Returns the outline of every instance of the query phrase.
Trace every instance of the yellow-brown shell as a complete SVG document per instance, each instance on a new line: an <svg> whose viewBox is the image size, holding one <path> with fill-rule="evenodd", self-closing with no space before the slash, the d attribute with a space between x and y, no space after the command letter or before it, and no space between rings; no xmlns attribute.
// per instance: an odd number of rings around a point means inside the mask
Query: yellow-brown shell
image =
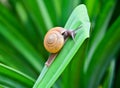
<svg viewBox="0 0 120 88"><path fill-rule="evenodd" d="M44 41L44 46L47 51L51 53L55 53L59 52L62 47L63 47L64 43L64 36L63 38L62 34L65 30L65 29L60 27L57 27L50 29L45 36Z"/></svg>

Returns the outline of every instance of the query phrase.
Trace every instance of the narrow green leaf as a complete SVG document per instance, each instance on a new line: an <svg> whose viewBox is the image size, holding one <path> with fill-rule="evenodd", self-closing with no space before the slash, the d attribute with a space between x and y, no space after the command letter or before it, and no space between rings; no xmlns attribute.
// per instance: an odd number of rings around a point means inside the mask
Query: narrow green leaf
<svg viewBox="0 0 120 88"><path fill-rule="evenodd" d="M119 55L120 51L119 49L118 56L116 62L117 69L116 67L115 71L114 80L113 84L114 82L113 88L118 88L118 87L120 84L120 66L119 61L120 63L120 57L119 59L120 55L120 53Z"/></svg>
<svg viewBox="0 0 120 88"><path fill-rule="evenodd" d="M36 38L40 36L39 35L37 32L35 25L34 26L33 22L30 17L28 13L24 7L23 7L22 3L14 1L14 7L16 11L16 13L20 20L22 25L26 28L22 29L21 28L23 35L24 33L25 37L27 37L28 40L33 44L34 44L35 47L36 45L40 39L41 40L43 39L39 38L41 39Z"/></svg>
<svg viewBox="0 0 120 88"><path fill-rule="evenodd" d="M90 63L86 72L84 72L85 76L84 74L85 80L85 85L84 83L85 88L97 88L104 73L106 69L112 60L115 54L117 53L118 49L120 49L120 25L119 27L120 19L120 15L118 18L111 27L108 31L105 36L100 43L96 49L94 54L93 55Z"/></svg>
<svg viewBox="0 0 120 88"><path fill-rule="evenodd" d="M104 36L107 30L107 28L109 24L109 22L111 18L115 5L114 0L108 0L110 1L106 3L106 1L104 5L105 6L102 6L97 19L96 18L94 30L92 31L90 39L87 53L88 53L86 56L85 61L86 59L85 64L84 70L87 70L87 68L91 59L92 59L92 55L94 54L96 48Z"/></svg>
<svg viewBox="0 0 120 88"><path fill-rule="evenodd" d="M22 83L11 78L5 75L0 73L0 88L1 88L2 85L2 88L26 88L26 85L25 85ZM29 86L27 86L27 87L28 87Z"/></svg>
<svg viewBox="0 0 120 88"><path fill-rule="evenodd" d="M29 64L29 60L28 62L25 57L20 53L19 52L7 39L6 41L6 37L5 39L0 33L0 62L1 62L18 70L19 70L24 73L34 78L38 77L37 76L35 68L34 70L33 67ZM24 69L23 67L24 65Z"/></svg>
<svg viewBox="0 0 120 88"><path fill-rule="evenodd" d="M35 80L28 76L29 75L24 74L19 71L5 65L1 63L0 64L0 74L5 75L5 76L15 80L18 81L24 85L28 86L28 87L32 86ZM2 80L1 78L0 80Z"/></svg>
<svg viewBox="0 0 120 88"><path fill-rule="evenodd" d="M5 17L3 18L10 22L10 24L13 24L14 22L14 27L19 28L17 29L22 28L19 22L17 21L16 16L16 15L11 12L13 11L11 11L0 3L0 10L1 8L0 12L0 16L3 17Z"/></svg>
<svg viewBox="0 0 120 88"><path fill-rule="evenodd" d="M40 34L38 31L39 28L36 27L36 23L34 21L31 16L31 13L30 15L27 9L26 9L21 1L10 0L10 3L15 11L13 12L15 13L11 14L12 11L7 11L9 10L5 11L9 13L7 13L2 15L2 16L6 16L8 17L6 18L11 18L12 21L15 17L17 20L17 22L19 26L19 28L15 28L20 30L18 30L22 35L22 36L26 38L30 43L32 45L35 47L36 51L38 51L41 56L45 57L47 56L45 52L44 54L45 50L44 47L40 47L43 46L43 43L40 42L43 42L43 34ZM15 22L11 23L10 20L5 18L5 21L6 19L9 23L10 21L10 24L17 23ZM9 14L11 17L7 16ZM15 16L12 15L14 14ZM34 13L33 16L35 15ZM43 29L42 31L44 31Z"/></svg>
<svg viewBox="0 0 120 88"><path fill-rule="evenodd" d="M1 28L0 32L3 36L11 42L16 48L17 50L18 48L18 51L22 53L26 58L29 62L29 63L33 63L30 65L34 65L32 66L36 69L34 70L40 71L42 69L42 65L43 61L42 63L43 57L41 56L39 56L32 46L27 42L28 41L24 39L22 35L9 24L8 25L7 21L3 20L0 16L0 21L1 19L3 23L1 23L0 26L0 30ZM3 24L6 24L6 27L1 24L5 23Z"/></svg>
<svg viewBox="0 0 120 88"><path fill-rule="evenodd" d="M60 20L62 26L63 25L65 24L67 20L70 15L70 14L72 11L79 3L76 3L76 0L72 1L74 0L68 0L70 1L66 0L62 0L61 3L62 10L61 15L61 20L60 18L61 22Z"/></svg>
<svg viewBox="0 0 120 88"><path fill-rule="evenodd" d="M111 62L106 75L105 80L103 80L103 88L112 88L112 86L114 78L115 66L115 57Z"/></svg>
<svg viewBox="0 0 120 88"><path fill-rule="evenodd" d="M43 1L41 0L36 0L38 4L40 12L41 12L43 18L46 25L47 29L51 29L49 28L53 27L53 25L50 18L47 10Z"/></svg>
<svg viewBox="0 0 120 88"><path fill-rule="evenodd" d="M53 5L55 9L55 11L57 18L56 16L57 25L60 25L61 20L60 19L62 13L62 9L61 11L62 8L61 9L62 4L61 2L63 2L59 0L59 2L56 0L51 0L53 1ZM55 22L54 24L56 24ZM48 1L49 0L47 0L47 1ZM51 6L51 5L50 4L50 6ZM54 11L53 10L53 12L54 12Z"/></svg>
<svg viewBox="0 0 120 88"><path fill-rule="evenodd" d="M84 80L82 78L83 76L82 75L83 65L84 59L83 59L85 55L86 51L86 48L88 47L86 47L88 43L88 38L87 41L86 39L82 45L74 56L71 62L62 74L61 78L62 77L61 81L62 79L62 84L60 85L63 85L62 88L84 88L81 86L82 82L81 80ZM71 81L68 81L69 80Z"/></svg>
<svg viewBox="0 0 120 88"><path fill-rule="evenodd" d="M67 41L62 49L59 53L55 60L51 65L50 67L46 67L45 65L41 73L41 74L38 78L33 88L50 88L61 74L64 70L68 64L69 64L73 57L75 55L79 48L81 46L85 39L89 37L89 33L90 25L89 19L85 5L79 5L79 6L75 8L75 9L68 20L65 26L66 29L74 29L80 26L81 24L82 26L81 30L78 31L75 37L75 43L73 40L69 39Z"/></svg>
<svg viewBox="0 0 120 88"><path fill-rule="evenodd" d="M60 8L61 4L61 1L59 0L60 1L54 0L44 0L44 3L48 12L52 22L54 25L55 27L55 25L59 25L61 13L61 6Z"/></svg>
<svg viewBox="0 0 120 88"><path fill-rule="evenodd" d="M0 83L0 88L11 88L5 85L1 85Z"/></svg>
<svg viewBox="0 0 120 88"><path fill-rule="evenodd" d="M86 5L87 6L89 15L91 16L93 8L94 8L95 2L95 1L99 1L97 0L91 0L93 1L88 0L84 0L84 2Z"/></svg>
<svg viewBox="0 0 120 88"><path fill-rule="evenodd" d="M48 11L43 11L43 14L41 10L42 9L44 9L43 7L45 6L42 6L42 8L40 6L39 8L39 3L38 2L40 1L34 0L35 1L31 0L27 1L23 0L22 1L20 0L24 5L30 15L30 16L35 24L35 25L37 28L37 29L39 32L43 40L43 37L47 31L47 30L51 28L53 24L52 23L51 21L47 12ZM49 23L47 22L47 26L46 24L46 20L47 21L51 22ZM45 19L44 21L44 16L45 18L46 16L47 18L46 18ZM46 13L47 13L45 16L43 15ZM48 18L48 20L47 20L47 19Z"/></svg>

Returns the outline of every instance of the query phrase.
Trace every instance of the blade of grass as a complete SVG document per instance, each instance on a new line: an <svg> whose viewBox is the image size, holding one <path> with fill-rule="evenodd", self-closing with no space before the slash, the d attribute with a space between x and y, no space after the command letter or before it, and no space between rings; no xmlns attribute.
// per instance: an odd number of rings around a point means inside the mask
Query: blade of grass
<svg viewBox="0 0 120 88"><path fill-rule="evenodd" d="M0 84L0 88L11 88L5 85Z"/></svg>
<svg viewBox="0 0 120 88"><path fill-rule="evenodd" d="M75 44L73 40L68 39L68 40L61 51L60 52L58 56L56 58L54 62L50 67L47 67L45 65L42 71L41 74L38 78L33 88L46 88L44 87L50 88L61 74L64 70L66 67L70 62L75 54L78 50L81 45L84 41L85 39L89 37L89 33L90 25L89 18L87 14L87 11L85 5L79 5L79 6L75 8L75 9L71 15L65 26L66 29L74 29L80 26L81 24L82 26L82 27L76 35L75 38Z"/></svg>
<svg viewBox="0 0 120 88"><path fill-rule="evenodd" d="M52 0L53 1L53 5L55 9L56 19L55 19L56 20L56 23L53 24L60 25L60 23L61 21L60 21L61 19L60 18L62 13L61 12L63 11L61 10L62 3L61 3L62 1L60 1L58 2L57 0ZM47 0L48 1L48 0ZM51 6L51 5L50 5ZM57 24L56 23L57 23Z"/></svg>
<svg viewBox="0 0 120 88"><path fill-rule="evenodd" d="M103 88L112 88L113 81L114 77L115 65L115 59L113 59L110 64L107 75L106 76L103 84Z"/></svg>
<svg viewBox="0 0 120 88"><path fill-rule="evenodd" d="M1 62L18 70L34 78L38 77L37 76L37 73L35 73L36 69L35 71L31 65L30 65L28 61L26 61L24 57L18 52L17 52L16 48L15 50L13 46L12 48L8 42L3 42L2 40L2 44L0 41L0 62ZM24 65L24 69L23 67Z"/></svg>
<svg viewBox="0 0 120 88"><path fill-rule="evenodd" d="M90 19L91 19L93 15L92 16L93 12L94 12L95 12L97 8L95 8L95 5L99 6L98 5L98 0L84 0L84 4L85 2L87 9L88 7L88 13L90 17ZM94 10L95 11L93 11L93 10Z"/></svg>
<svg viewBox="0 0 120 88"><path fill-rule="evenodd" d="M22 0L22 4L23 2L24 6L27 10L30 15L38 30L41 36L43 37L49 28L50 29L52 27L52 23L53 22L49 21L50 23L47 22L47 26L45 22L48 20L45 18L47 20L44 20L44 16L45 17L41 12L40 9L45 9L40 7L39 9L39 5L37 1L38 0L33 0L35 1L31 0L28 1ZM21 0L19 0L20 1L21 3ZM26 5L26 3L27 3L27 4ZM44 13L45 13L45 12L44 11Z"/></svg>
<svg viewBox="0 0 120 88"><path fill-rule="evenodd" d="M25 88L27 86L23 84L18 81L15 80L8 77L7 76L0 73L0 88L1 88L2 85L2 88Z"/></svg>
<svg viewBox="0 0 120 88"><path fill-rule="evenodd" d="M37 29L33 26L35 25L33 24L31 19L29 15L26 10L20 2L16 1L13 2L13 7L15 8L15 12L17 15L17 16L21 22L21 24L23 24L25 28L22 32L24 34L25 32L25 36L26 34L28 38L27 39L33 44L34 44L35 47L37 43L37 41L42 40L40 39L36 41L35 39L38 39L36 38L40 36L36 33L38 31L34 29ZM21 28L21 30L22 30L22 29ZM31 35L32 35L32 36L31 37Z"/></svg>
<svg viewBox="0 0 120 88"><path fill-rule="evenodd" d="M53 1L44 0L44 3L47 10L49 14L49 18L50 17L52 22L54 25L54 26L58 25L58 24L60 20L61 11L60 4L61 6L61 1L51 0Z"/></svg>
<svg viewBox="0 0 120 88"><path fill-rule="evenodd" d="M71 81L70 82L72 83L67 83L71 85L70 88L82 88L81 83L82 85L82 81L80 80L84 80L81 78L83 77L82 74L81 69L83 69L83 66L84 62L83 64L84 60L83 58L85 57L86 49L88 47L86 47L88 43L88 40L85 40L83 44L79 49L79 50L76 54L73 59L73 61L71 65L71 76L69 76ZM74 83L76 84L73 84Z"/></svg>
<svg viewBox="0 0 120 88"><path fill-rule="evenodd" d="M83 58L85 57L86 49L88 47L86 47L88 43L88 39L84 41L84 42L77 52L73 58L71 62L62 74L62 85L63 87L61 88L68 88L66 87L71 88L84 88L80 85L82 84L81 80L83 80L82 77L82 73L83 63L84 59ZM68 81L69 80L71 81Z"/></svg>
<svg viewBox="0 0 120 88"><path fill-rule="evenodd" d="M61 1L62 4L61 4L61 7L62 7L62 12L61 12L61 21L60 21L62 26L65 24L70 14L72 11L80 3L75 3L76 2L75 0L73 1L73 0L70 0L68 1L68 0L63 0ZM73 4L74 3L74 4Z"/></svg>
<svg viewBox="0 0 120 88"><path fill-rule="evenodd" d="M1 23L0 26L0 30L1 28L0 32L3 36L11 42L16 48L17 50L18 48L18 51L22 53L31 64L36 69L34 70L40 71L42 68L42 64L43 62L42 61L43 59L44 58L39 55L37 55L37 53L34 49L27 41L27 40L24 39L21 34L17 32L18 31L13 28L13 27L0 17L0 21L1 19L3 23ZM4 23L6 26L6 27L2 25Z"/></svg>
<svg viewBox="0 0 120 88"><path fill-rule="evenodd" d="M14 26L16 29L20 29L18 31L24 35L26 36L24 37L28 37L27 34L29 34L24 32L26 32L24 27L21 23L21 22L17 17L16 12L12 13L14 12L10 11L12 10L7 8L1 4L0 5L1 12L0 16L5 18L3 19L6 20L11 24L13 25L14 22ZM23 12L22 11L22 13L23 13Z"/></svg>
<svg viewBox="0 0 120 88"><path fill-rule="evenodd" d="M35 24L30 16L30 15L26 9L23 5L23 3L19 1L16 1L10 0L10 2L14 10L14 13L12 13L17 15L15 15L16 17L18 22L19 20L20 29L17 31L21 31L19 32L27 39L27 41L28 39L31 44L32 45L35 47L36 51L41 52L38 54L41 54L41 56L46 57L47 56L45 52L44 54L45 50L44 47L40 47L43 46L43 43L40 42L43 42L43 37L41 33L41 36L38 32L37 27L36 29ZM9 13L6 13L10 15L10 11ZM12 19L15 18L15 17L12 17ZM3 16L6 15L5 13ZM9 19L8 21L10 21Z"/></svg>
<svg viewBox="0 0 120 88"><path fill-rule="evenodd" d="M85 88L97 88L104 73L109 64L113 58L111 57L115 57L114 56L120 48L120 25L119 27L120 19L120 15L118 18L110 28L103 39L102 40L96 49L94 55L93 53L92 59L90 63L86 72L84 72L85 76L84 74L85 80L85 85L84 83ZM111 36L112 34L112 38Z"/></svg>
<svg viewBox="0 0 120 88"><path fill-rule="evenodd" d="M0 74L6 75L5 76L13 79L17 81L18 81L24 85L28 86L28 87L32 86L35 80L28 76L29 75L24 74L19 71L5 65L1 63L0 62L0 67L1 71L0 69ZM14 75L14 76L13 77L13 75ZM2 80L2 79L1 78L1 80Z"/></svg>
<svg viewBox="0 0 120 88"><path fill-rule="evenodd" d="M85 63L84 71L86 71L91 60L91 58L94 53L97 46L100 42L102 38L103 38L105 34L110 20L115 6L114 0L109 0L109 2L105 3L104 6L102 6L100 14L98 15L98 19L96 20L96 24L93 31L92 30L91 37L89 43L87 54L85 60L86 60Z"/></svg>
<svg viewBox="0 0 120 88"><path fill-rule="evenodd" d="M44 20L43 22L46 24L47 29L49 29L53 27L53 25L49 16L49 14L43 1L41 0L36 0L37 4L38 2L39 9Z"/></svg>
<svg viewBox="0 0 120 88"><path fill-rule="evenodd" d="M12 13L12 11L9 11L11 10L7 8L0 3L0 10L1 8L0 13L1 11L0 16L5 18L6 19L12 24L14 23L14 27L18 28L18 29L22 28L20 24L19 26L20 23L17 21L15 14Z"/></svg>
<svg viewBox="0 0 120 88"><path fill-rule="evenodd" d="M118 87L120 84L120 66L119 61L120 63L120 57L119 59L120 55L119 52L120 54L120 48L119 50L116 62L116 66L117 68L115 70L114 80L113 84L114 82L113 88L118 88Z"/></svg>

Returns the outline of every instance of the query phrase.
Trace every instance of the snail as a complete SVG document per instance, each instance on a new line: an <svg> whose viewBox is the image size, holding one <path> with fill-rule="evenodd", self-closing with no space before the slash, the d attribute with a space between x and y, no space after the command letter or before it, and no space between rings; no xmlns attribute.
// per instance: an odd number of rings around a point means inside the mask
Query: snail
<svg viewBox="0 0 120 88"><path fill-rule="evenodd" d="M44 38L44 46L47 51L51 53L51 54L48 59L46 63L45 64L49 67L51 63L52 63L54 59L57 55L57 54L62 48L66 40L70 35L75 42L74 38L76 33L76 30L66 30L65 28L59 27L55 27L51 29L46 33L46 34ZM81 26L77 28L78 30Z"/></svg>
<svg viewBox="0 0 120 88"><path fill-rule="evenodd" d="M64 43L64 36L62 35L65 31L65 29L60 27L56 27L54 28L53 28L49 31L47 33L44 39L44 45L46 50L51 53L57 53L59 51L61 51L59 50L63 47Z"/></svg>

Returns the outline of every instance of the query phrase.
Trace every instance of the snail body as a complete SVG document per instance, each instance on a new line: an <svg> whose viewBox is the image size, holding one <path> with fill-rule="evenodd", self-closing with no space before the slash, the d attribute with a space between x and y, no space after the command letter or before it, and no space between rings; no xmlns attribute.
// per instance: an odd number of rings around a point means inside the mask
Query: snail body
<svg viewBox="0 0 120 88"><path fill-rule="evenodd" d="M62 35L65 31L65 29L61 27L56 27L51 29L50 29L45 36L44 41L44 46L47 51L51 53L56 53L60 51L64 44L64 36Z"/></svg>

